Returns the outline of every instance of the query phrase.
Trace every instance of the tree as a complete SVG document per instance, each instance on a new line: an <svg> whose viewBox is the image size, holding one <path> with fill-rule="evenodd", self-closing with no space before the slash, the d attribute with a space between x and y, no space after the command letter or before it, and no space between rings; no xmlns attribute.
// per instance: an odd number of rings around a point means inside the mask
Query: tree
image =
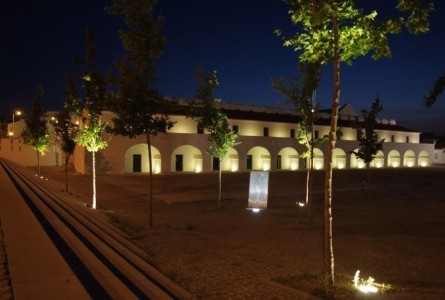
<svg viewBox="0 0 445 300"><path fill-rule="evenodd" d="M284 0L290 7L289 12L292 23L299 26L295 36L288 38L284 38L284 45L291 47L300 52L299 57L300 62L309 62L325 64L331 61L333 66L333 87L332 108L328 147L327 164L325 176L324 217L324 262L326 278L329 286L334 286L334 260L332 230L332 184L333 178L332 174L333 150L335 148L339 105L340 101L340 63L345 62L350 66L354 59L370 54L373 59L391 55L388 39L388 35L400 33L406 27L410 33L415 34L427 32L429 28L428 17L433 8L432 3L422 7L422 1L414 0L398 0L397 9L401 14L399 18L380 20L377 16L377 11L372 11L368 14L364 13L363 9L357 6L354 0Z"/></svg>
<svg viewBox="0 0 445 300"><path fill-rule="evenodd" d="M227 116L221 109L220 104L220 99L213 98L214 90L219 84L217 78L217 72L214 71L209 74L205 73L202 69L198 69L196 75L198 82L197 92L196 93L195 98L191 105L191 117L198 121L198 127L208 131L208 138L210 145L208 152L211 157L218 159L219 168L218 177L219 181L218 198L218 210L221 206L222 176L222 163L226 157L229 149L237 144L236 142L237 134L231 130Z"/></svg>
<svg viewBox="0 0 445 300"><path fill-rule="evenodd" d="M444 74L437 78L434 83L433 86L428 95L424 97L424 103L425 107L430 108L431 108L436 101L437 97L442 93L445 86L445 72Z"/></svg>
<svg viewBox="0 0 445 300"><path fill-rule="evenodd" d="M57 120L55 124L55 134L56 142L60 145L61 149L64 154L65 158L65 191L68 192L68 165L70 157L73 155L75 149L76 143L76 136L78 135L79 125L72 122L73 116L80 114L76 111L76 107L78 107L79 98L75 90L75 81L73 77L68 75L67 81L66 96L66 100L63 109L59 112L57 116Z"/></svg>
<svg viewBox="0 0 445 300"><path fill-rule="evenodd" d="M29 145L36 150L37 158L38 173L40 174L40 155L44 156L48 149L50 142L47 125L41 105L41 100L44 91L42 86L39 86L36 91L32 104L30 112L25 119L26 126L22 133L22 137L25 144Z"/></svg>
<svg viewBox="0 0 445 300"><path fill-rule="evenodd" d="M102 124L101 119L102 112L105 106L107 98L105 77L99 71L96 62L96 53L94 45L95 39L94 31L90 28L87 28L86 49L85 59L77 59L78 64L86 64L88 69L81 77L82 84L84 91L83 103L80 101L76 102L80 107L73 106L71 109L79 113L82 112L82 122L79 127L77 136L75 138L76 143L86 148L86 150L92 154L92 169L93 187L92 208L96 210L96 166L95 153L101 150L107 148L108 144L106 134L108 124Z"/></svg>
<svg viewBox="0 0 445 300"><path fill-rule="evenodd" d="M324 142L326 138L314 138L314 131L313 127L314 123L317 118L318 107L315 101L315 92L319 84L321 71L321 64L317 63L311 63L307 64L299 64L299 70L302 78L299 81L297 77L290 81L285 78L272 81L273 88L284 95L288 97L287 102L293 105L295 109L301 114L301 120L298 125L298 139L299 143L305 146L307 150L299 156L309 160L309 167L307 168L306 193L307 218L309 223L313 222L311 214L312 209L312 188L314 147L318 147Z"/></svg>
<svg viewBox="0 0 445 300"><path fill-rule="evenodd" d="M367 172L367 195L369 199L370 177L370 165L379 151L383 150L383 145L384 139L379 140L377 135L374 129L377 123L376 118L378 114L383 110L383 106L380 104L380 100L378 96L377 97L372 104L370 111L363 109L362 114L364 120L362 124L358 124L357 133L359 144L359 149L352 152L357 158L362 160L366 164Z"/></svg>
<svg viewBox="0 0 445 300"><path fill-rule="evenodd" d="M112 109L116 116L113 120L114 122L113 133L133 138L139 135L145 135L148 149L150 188L149 192L148 215L149 228L153 228L153 178L151 136L155 136L160 132L165 132L175 124L169 119L168 114L172 104L168 101L154 88L154 84L157 80L155 61L162 55L165 42L160 32L163 22L161 17L153 18L153 10L157 0L114 0L111 6L107 8L108 13L120 17L128 27L128 31L121 30L119 33L125 52L123 59L117 63L120 75L116 80L118 88L118 95L113 100Z"/></svg>

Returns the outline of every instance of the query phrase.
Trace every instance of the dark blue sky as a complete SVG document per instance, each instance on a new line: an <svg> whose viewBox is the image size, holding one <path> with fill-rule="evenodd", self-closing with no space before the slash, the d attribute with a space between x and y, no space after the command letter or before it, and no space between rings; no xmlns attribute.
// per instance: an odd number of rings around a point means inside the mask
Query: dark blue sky
<svg viewBox="0 0 445 300"><path fill-rule="evenodd" d="M196 86L194 71L196 65L201 64L208 70L217 69L220 83L216 93L224 102L247 103L269 106L280 106L283 97L271 89L271 78L297 75L297 55L292 49L283 47L280 39L275 36L274 30L278 28L292 33L286 5L280 0L222 0L218 1L194 0L159 0L158 10L165 16L165 24L163 32L167 39L165 51L157 66L159 78L158 88L165 96L189 98L193 96ZM45 90L43 104L46 109L55 110L62 106L65 86L64 72L76 70L71 58L84 54L85 26L90 25L96 29L98 57L104 71L114 68L114 62L122 56L121 44L117 32L121 24L117 18L106 14L104 8L111 1L101 0L54 1L48 0L16 0L3 3L0 13L0 81L1 115L9 116L15 108L24 109L30 105L37 86L41 83ZM431 30L428 34L416 37L405 35L391 37L390 42L394 58L373 61L368 57L359 59L350 67L342 64L342 79L341 104L351 103L359 113L362 108L368 108L378 93L384 106L381 118L395 118L399 124L418 130L433 130L445 133L445 93L431 110L422 106L423 97L430 89L434 80L445 71L445 1L436 1L436 10L431 19ZM332 95L332 71L329 65L325 67L320 88L317 92L317 99L324 109L330 107ZM394 0L386 2L396 4Z"/></svg>

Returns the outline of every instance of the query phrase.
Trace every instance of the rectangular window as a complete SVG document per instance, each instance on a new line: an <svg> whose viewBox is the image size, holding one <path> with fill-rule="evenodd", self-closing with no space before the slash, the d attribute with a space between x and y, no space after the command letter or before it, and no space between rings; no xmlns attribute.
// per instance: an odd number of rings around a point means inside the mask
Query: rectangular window
<svg viewBox="0 0 445 300"><path fill-rule="evenodd" d="M232 127L232 131L236 134L238 134L239 130L239 129L238 125L233 125Z"/></svg>
<svg viewBox="0 0 445 300"><path fill-rule="evenodd" d="M264 127L263 130L263 135L264 137L268 137L269 135L269 128L268 127Z"/></svg>
<svg viewBox="0 0 445 300"><path fill-rule="evenodd" d="M394 142L395 140L394 135L391 135L391 142Z"/></svg>
<svg viewBox="0 0 445 300"><path fill-rule="evenodd" d="M406 136L406 143L409 143L410 141L409 136Z"/></svg>
<svg viewBox="0 0 445 300"><path fill-rule="evenodd" d="M176 158L175 163L175 170L178 171L183 171L183 155L176 155L175 158Z"/></svg>
<svg viewBox="0 0 445 300"><path fill-rule="evenodd" d="M133 172L138 173L136 172L141 172L142 160L142 155L140 154L133 154Z"/></svg>
<svg viewBox="0 0 445 300"><path fill-rule="evenodd" d="M204 132L204 128L203 128L199 126L197 126L197 133L199 134L203 134Z"/></svg>
<svg viewBox="0 0 445 300"><path fill-rule="evenodd" d="M253 163L253 159L252 155L247 155L246 160L246 169L248 170L252 170Z"/></svg>
<svg viewBox="0 0 445 300"><path fill-rule="evenodd" d="M295 129L290 129L290 138L295 138Z"/></svg>
<svg viewBox="0 0 445 300"><path fill-rule="evenodd" d="M220 162L218 157L213 157L212 164L213 170L215 171L219 171L220 167Z"/></svg>
<svg viewBox="0 0 445 300"><path fill-rule="evenodd" d="M320 131L316 130L314 132L314 138L317 138L315 139L319 138L319 132Z"/></svg>

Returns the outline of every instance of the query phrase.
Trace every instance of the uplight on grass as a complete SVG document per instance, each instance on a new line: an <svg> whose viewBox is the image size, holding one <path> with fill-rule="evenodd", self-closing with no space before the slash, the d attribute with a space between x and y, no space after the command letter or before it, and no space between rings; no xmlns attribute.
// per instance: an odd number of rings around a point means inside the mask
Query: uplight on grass
<svg viewBox="0 0 445 300"><path fill-rule="evenodd" d="M379 292L379 288L383 291L389 289L391 285L388 285L376 283L373 277L368 277L368 279L364 280L359 277L360 273L360 270L357 270L353 279L354 287L360 291L361 292L366 294L371 293L375 293Z"/></svg>

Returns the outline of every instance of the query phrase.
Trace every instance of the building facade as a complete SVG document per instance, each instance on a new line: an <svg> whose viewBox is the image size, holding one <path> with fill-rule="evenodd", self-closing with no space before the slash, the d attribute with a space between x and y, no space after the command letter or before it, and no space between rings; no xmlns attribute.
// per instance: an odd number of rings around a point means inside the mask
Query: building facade
<svg viewBox="0 0 445 300"><path fill-rule="evenodd" d="M222 170L228 172L243 172L253 170L280 171L291 171L302 170L309 166L308 161L300 157L307 149L299 143L297 137L300 116L286 109L230 104L223 104L222 108L229 118L229 124L238 135L238 146L230 149L221 166ZM153 171L158 174L185 172L209 172L218 170L219 164L207 152L209 145L207 134L198 128L196 122L180 112L169 116L171 120L177 123L165 133L161 133L151 138ZM375 131L380 139L384 139L383 150L379 152L371 166L376 168L395 167L425 167L433 164L434 154L434 143L420 143L419 139L420 133L409 130L396 124L396 120L379 120ZM149 169L147 142L144 135L132 139L120 136L111 136L107 149L101 151L96 154L96 167L99 174L147 173ZM362 168L366 165L351 152L358 149L357 132L353 125L363 120L350 105L344 105L339 112L338 127L342 134L337 141L333 154L333 167L339 169ZM0 151L0 156L16 161L25 165L36 165L31 156L30 146L22 145L19 137L2 139ZM78 145L72 161L78 173L91 173L91 155ZM320 137L328 133L330 128L330 111L321 111L318 119L314 125L314 135ZM62 154L58 146L53 144L48 152L41 161L42 165L59 165L62 161ZM324 169L328 147L324 145L314 149L314 168ZM112 125L113 113L103 112L102 120ZM16 129L21 126L16 124Z"/></svg>

